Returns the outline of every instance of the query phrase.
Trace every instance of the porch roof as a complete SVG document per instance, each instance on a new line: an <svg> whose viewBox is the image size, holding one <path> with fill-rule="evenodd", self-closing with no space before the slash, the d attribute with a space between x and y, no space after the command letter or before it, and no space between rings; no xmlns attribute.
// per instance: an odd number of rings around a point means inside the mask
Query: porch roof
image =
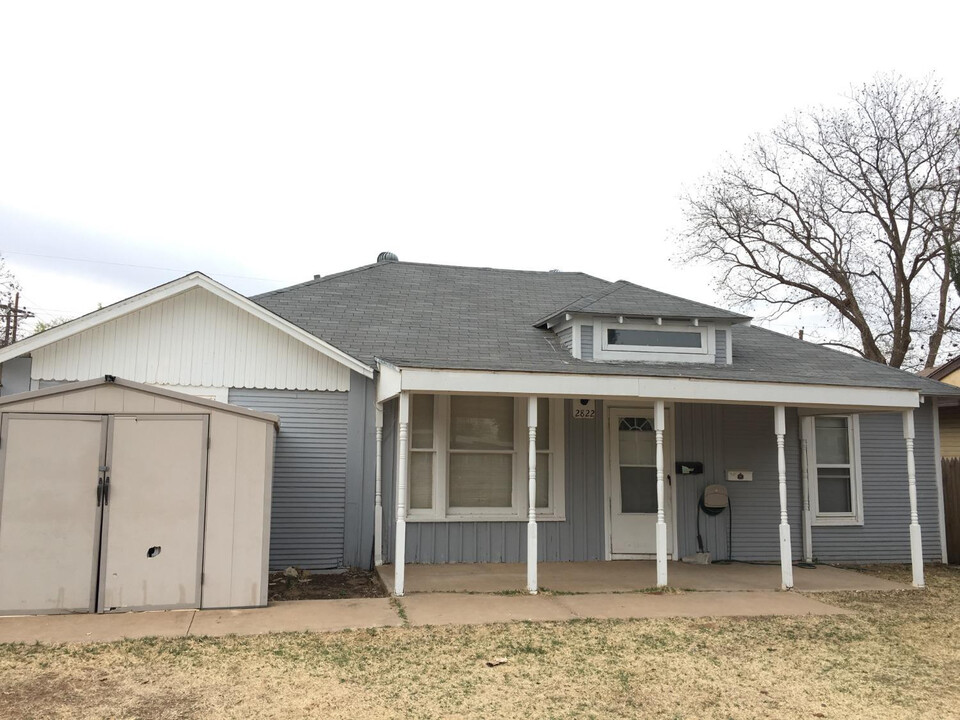
<svg viewBox="0 0 960 720"><path fill-rule="evenodd" d="M506 372L400 367L380 361L376 400L383 402L405 392L456 394L490 394L630 400L644 399L689 402L763 405L784 405L813 408L841 408L868 411L897 411L919 407L921 398L917 390L902 388L880 388L804 383L769 382L673 377Z"/></svg>

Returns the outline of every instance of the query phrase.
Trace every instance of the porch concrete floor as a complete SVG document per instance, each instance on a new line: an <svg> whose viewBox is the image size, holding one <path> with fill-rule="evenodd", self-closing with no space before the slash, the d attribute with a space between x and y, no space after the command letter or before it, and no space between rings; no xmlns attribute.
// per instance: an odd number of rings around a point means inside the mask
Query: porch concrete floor
<svg viewBox="0 0 960 720"><path fill-rule="evenodd" d="M538 586L547 591L574 593L606 593L629 592L653 588L656 584L656 562L651 560L541 563L538 567ZM405 593L454 592L494 593L525 590L526 584L526 565L521 563L407 565L405 569ZM678 589L704 591L767 591L781 589L780 565L764 565L741 563L700 565L678 562L668 562L668 586ZM803 592L910 589L906 585L831 566L821 565L813 569L794 567L794 589ZM394 565L385 565L376 568L389 593L394 593Z"/></svg>

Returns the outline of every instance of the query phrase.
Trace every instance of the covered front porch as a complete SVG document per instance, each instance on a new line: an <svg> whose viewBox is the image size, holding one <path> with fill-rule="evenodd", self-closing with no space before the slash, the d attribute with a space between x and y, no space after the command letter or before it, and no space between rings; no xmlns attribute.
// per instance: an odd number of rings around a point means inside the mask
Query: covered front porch
<svg viewBox="0 0 960 720"><path fill-rule="evenodd" d="M542 562L538 564L539 590L556 593L628 593L655 589L657 585L657 569L655 560L582 562ZM503 593L527 591L527 565L523 563L460 563L456 564L412 564L405 567L405 593L449 592L484 593ZM668 587L680 590L709 591L769 591L781 588L781 567L776 564L737 563L701 565L678 562L670 562ZM814 568L793 567L794 589L805 592L840 591L878 591L908 589L908 586L852 570L821 565ZM389 593L395 593L394 564L378 566L377 571Z"/></svg>
<svg viewBox="0 0 960 720"><path fill-rule="evenodd" d="M384 368L378 383L375 563L392 593L440 591L624 592L664 586L699 590L740 589L856 590L863 586L835 568L800 569L794 563L911 561L914 585L923 586L923 556L917 503L913 413L921 402L917 391L667 378L568 376ZM698 566L677 562L679 558L768 562ZM866 474L860 466L860 416L865 418ZM808 479L820 470L824 491L818 495ZM722 503L706 506L708 491L722 491ZM868 485L866 511L861 486L865 473ZM823 453L809 449L820 436ZM921 409L922 422L931 415L929 407ZM934 487L932 464L926 485Z"/></svg>

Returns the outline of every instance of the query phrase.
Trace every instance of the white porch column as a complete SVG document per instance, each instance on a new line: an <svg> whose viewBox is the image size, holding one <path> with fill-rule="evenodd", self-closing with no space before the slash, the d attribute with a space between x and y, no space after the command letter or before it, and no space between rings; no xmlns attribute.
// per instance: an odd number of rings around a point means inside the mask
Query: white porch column
<svg viewBox="0 0 960 720"><path fill-rule="evenodd" d="M376 566L383 565L383 519L382 496L382 447L383 425L383 408L382 403L376 403L375 407L376 451L375 476L375 532L374 561Z"/></svg>
<svg viewBox="0 0 960 720"><path fill-rule="evenodd" d="M397 511L394 556L394 580L395 584L394 593L398 597L404 594L405 533L406 515L407 477L409 406L409 392L402 391L399 398L398 447L398 462L396 472L397 477L396 490L397 497L396 502Z"/></svg>
<svg viewBox="0 0 960 720"><path fill-rule="evenodd" d="M905 410L903 414L903 429L907 455L907 468L910 508L910 542L913 582L914 587L924 587L924 579L921 530L918 519L914 446L914 415L913 410Z"/></svg>
<svg viewBox="0 0 960 720"><path fill-rule="evenodd" d="M527 588L530 594L536 594L538 589L537 569L538 549L536 514L536 436L538 419L537 414L537 397L529 397L527 407L527 418L529 445L528 456L528 518L527 541Z"/></svg>
<svg viewBox="0 0 960 720"><path fill-rule="evenodd" d="M654 410L654 418L656 438L656 476L657 498L656 548L657 568L657 587L663 587L667 585L667 534L664 510L664 451L663 444L665 421L665 412L664 401L656 400Z"/></svg>
<svg viewBox="0 0 960 720"><path fill-rule="evenodd" d="M775 415L775 432L777 440L778 456L778 468L780 511L780 523L779 528L782 577L782 589L786 590L793 587L792 557L791 540L787 509L786 463L785 458L785 434L786 430L785 411L785 406L778 405L774 407Z"/></svg>

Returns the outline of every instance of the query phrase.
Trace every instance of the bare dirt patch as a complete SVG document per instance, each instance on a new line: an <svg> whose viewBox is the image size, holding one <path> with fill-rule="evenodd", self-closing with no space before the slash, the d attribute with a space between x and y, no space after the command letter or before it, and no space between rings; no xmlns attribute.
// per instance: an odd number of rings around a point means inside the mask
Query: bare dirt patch
<svg viewBox="0 0 960 720"><path fill-rule="evenodd" d="M817 593L817 599L856 610L851 616L771 618L726 618L538 623L468 627L393 628L332 634L286 634L249 637L152 639L98 645L0 646L0 717L81 718L158 718L423 717L590 718L663 716L673 718L883 718L956 717L960 696L955 670L960 664L960 569L930 566L927 589L920 591ZM502 658L508 662L490 668L487 661ZM894 580L902 570L886 567Z"/></svg>
<svg viewBox="0 0 960 720"><path fill-rule="evenodd" d="M353 568L349 568L342 572L328 573L312 573L300 570L296 574L281 572L271 573L269 577L269 601L362 598L386 597L387 593L377 575L373 572Z"/></svg>

